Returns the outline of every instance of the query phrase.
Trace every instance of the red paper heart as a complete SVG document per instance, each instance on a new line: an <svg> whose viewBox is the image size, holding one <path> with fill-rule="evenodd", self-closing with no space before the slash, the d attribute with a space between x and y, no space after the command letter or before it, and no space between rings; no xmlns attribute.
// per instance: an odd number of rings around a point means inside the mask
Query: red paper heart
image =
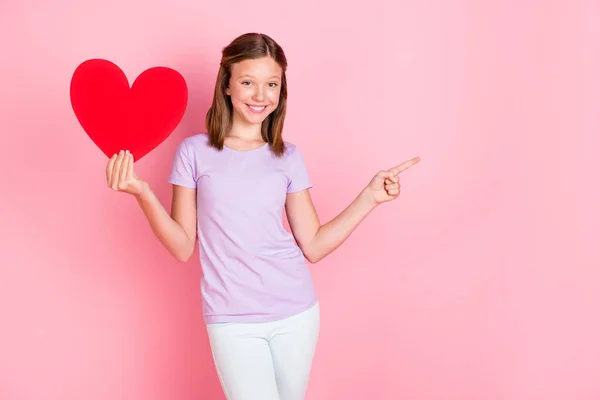
<svg viewBox="0 0 600 400"><path fill-rule="evenodd" d="M188 95L186 81L177 71L164 67L155 67L148 69L138 76L130 88L127 78L121 69L113 63L103 59L92 59L84 62L78 66L72 77L70 89L71 104L77 118L85 132L108 158L122 150L130 150L136 161L142 158L165 140L175 129L183 117L187 106Z"/></svg>

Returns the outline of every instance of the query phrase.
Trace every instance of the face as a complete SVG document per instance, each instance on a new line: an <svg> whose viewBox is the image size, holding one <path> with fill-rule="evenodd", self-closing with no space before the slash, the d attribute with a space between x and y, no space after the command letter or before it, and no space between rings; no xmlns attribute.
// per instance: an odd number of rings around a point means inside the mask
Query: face
<svg viewBox="0 0 600 400"><path fill-rule="evenodd" d="M230 82L226 94L230 96L234 111L234 122L242 122L248 124L260 124L278 107L281 85L282 69L276 61L269 57L257 59L247 59L232 66Z"/></svg>

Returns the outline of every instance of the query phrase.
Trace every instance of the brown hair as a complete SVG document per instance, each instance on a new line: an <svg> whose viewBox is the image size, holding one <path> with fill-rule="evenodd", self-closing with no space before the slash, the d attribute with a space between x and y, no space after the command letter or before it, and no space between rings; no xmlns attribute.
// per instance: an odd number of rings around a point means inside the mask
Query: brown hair
<svg viewBox="0 0 600 400"><path fill-rule="evenodd" d="M212 104L207 113L205 122L208 133L210 145L222 151L225 138L231 127L233 108L230 98L226 94L231 74L232 65L247 59L256 59L268 56L274 59L283 69L278 107L262 122L262 137L265 142L269 143L271 151L278 157L284 153L285 147L282 137L282 132L286 113L287 97L287 82L286 78L287 60L283 50L274 40L265 34L255 33L247 33L238 37L222 50L222 56L214 90Z"/></svg>

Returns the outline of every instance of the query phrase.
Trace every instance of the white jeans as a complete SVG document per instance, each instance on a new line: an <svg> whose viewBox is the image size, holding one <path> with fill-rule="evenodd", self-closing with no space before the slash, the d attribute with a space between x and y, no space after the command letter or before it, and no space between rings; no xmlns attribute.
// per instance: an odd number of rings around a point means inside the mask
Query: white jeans
<svg viewBox="0 0 600 400"><path fill-rule="evenodd" d="M304 400L307 385L320 327L320 312L318 303L312 308L296 315L277 321L262 323L223 323L207 324L208 335L217 372L227 400Z"/></svg>

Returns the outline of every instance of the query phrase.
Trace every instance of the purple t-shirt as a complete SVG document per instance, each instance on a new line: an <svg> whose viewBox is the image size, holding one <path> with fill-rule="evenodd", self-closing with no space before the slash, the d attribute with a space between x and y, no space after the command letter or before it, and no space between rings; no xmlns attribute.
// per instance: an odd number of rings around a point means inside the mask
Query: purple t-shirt
<svg viewBox="0 0 600 400"><path fill-rule="evenodd" d="M283 157L279 158L272 154L268 144L252 151L239 151L226 147L221 152L209 146L208 135L203 133L185 138L178 146L168 181L173 184L197 189L197 222L199 251L203 274L200 282L205 323L226 322L260 322L278 320L306 310L318 302L311 275L303 255L292 235L282 226L286 195L312 187L301 153L295 145L286 142L287 149Z"/></svg>

